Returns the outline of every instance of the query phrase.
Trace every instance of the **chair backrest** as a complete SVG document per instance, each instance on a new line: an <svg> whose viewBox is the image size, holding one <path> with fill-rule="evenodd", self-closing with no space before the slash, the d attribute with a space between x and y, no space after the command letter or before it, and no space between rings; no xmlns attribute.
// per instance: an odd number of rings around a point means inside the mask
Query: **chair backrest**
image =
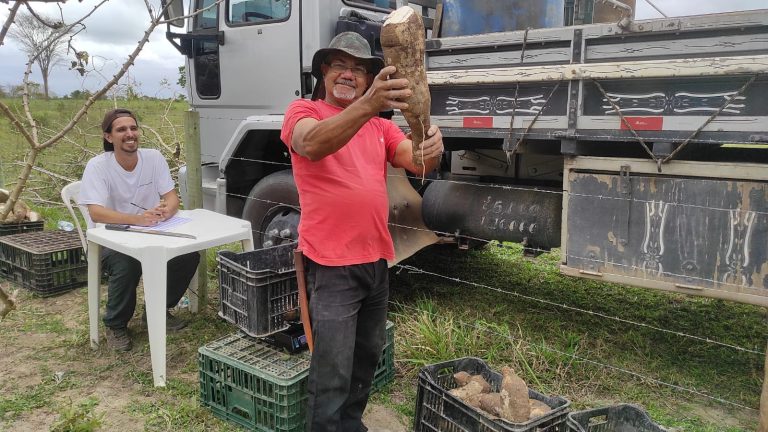
<svg viewBox="0 0 768 432"><path fill-rule="evenodd" d="M87 242L82 228L80 224L79 220L74 211L72 202L78 208L88 226L92 226L93 224L90 218L87 208L79 206L77 202L81 184L81 181L75 181L62 188L61 193L61 197L73 220L77 230L85 252L87 253Z"/></svg>

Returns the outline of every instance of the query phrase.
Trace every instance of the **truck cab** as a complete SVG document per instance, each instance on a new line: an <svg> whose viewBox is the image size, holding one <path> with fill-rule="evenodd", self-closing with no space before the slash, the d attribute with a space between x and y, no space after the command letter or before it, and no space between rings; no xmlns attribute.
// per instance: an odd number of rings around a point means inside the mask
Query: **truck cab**
<svg viewBox="0 0 768 432"><path fill-rule="evenodd" d="M263 247L296 240L300 210L287 147L279 139L285 109L292 100L311 97L315 83L310 73L312 55L342 31L357 31L369 41L374 54L382 53L378 38L385 16L399 6L411 7L422 16L426 30L425 62L432 100L431 119L443 132L446 152L438 172L422 180L393 170L387 178L390 191L390 226L399 260L440 239L466 247L495 240L521 242L532 255L557 247L561 250L561 272L571 275L768 306L768 104L764 96L768 91L768 10L635 21L632 0L417 0L229 0L192 0L192 10L202 11L168 32L168 39L187 57L188 97L193 110L199 113L204 207L251 220L256 245ZM407 124L399 113L382 113L407 130ZM183 13L178 1L170 9Z"/></svg>

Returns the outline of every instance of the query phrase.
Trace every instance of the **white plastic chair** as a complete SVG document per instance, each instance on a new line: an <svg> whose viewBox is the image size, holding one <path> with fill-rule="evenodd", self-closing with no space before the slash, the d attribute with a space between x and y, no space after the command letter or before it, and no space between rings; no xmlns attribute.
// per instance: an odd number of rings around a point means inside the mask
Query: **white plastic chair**
<svg viewBox="0 0 768 432"><path fill-rule="evenodd" d="M79 206L77 202L81 184L81 181L75 181L62 188L61 193L61 197L73 220L82 244L84 250L87 255L87 242L82 228L80 224L79 220L74 211L72 202L78 209L89 227L92 223L87 208Z"/></svg>

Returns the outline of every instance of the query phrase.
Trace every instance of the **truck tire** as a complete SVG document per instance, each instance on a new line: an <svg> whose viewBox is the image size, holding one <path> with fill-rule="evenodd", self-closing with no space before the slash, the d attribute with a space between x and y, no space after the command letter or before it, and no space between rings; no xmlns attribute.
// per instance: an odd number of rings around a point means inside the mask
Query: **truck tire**
<svg viewBox="0 0 768 432"><path fill-rule="evenodd" d="M255 249L298 241L298 226L300 215L298 193L291 170L283 170L268 175L261 179L252 189L246 201L242 215L242 218L251 222Z"/></svg>

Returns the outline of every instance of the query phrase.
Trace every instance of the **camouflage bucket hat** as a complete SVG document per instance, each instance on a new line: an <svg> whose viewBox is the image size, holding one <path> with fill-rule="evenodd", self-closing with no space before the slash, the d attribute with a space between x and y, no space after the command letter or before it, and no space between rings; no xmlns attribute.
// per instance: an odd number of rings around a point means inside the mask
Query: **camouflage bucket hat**
<svg viewBox="0 0 768 432"><path fill-rule="evenodd" d="M343 52L356 58L370 61L372 74L376 74L384 67L384 63L381 58L371 54L371 48L368 42L360 34L353 32L344 32L335 36L331 41L328 48L318 50L313 57L312 64L312 74L318 81L322 81L322 77L321 66L328 56L330 54L334 52Z"/></svg>

